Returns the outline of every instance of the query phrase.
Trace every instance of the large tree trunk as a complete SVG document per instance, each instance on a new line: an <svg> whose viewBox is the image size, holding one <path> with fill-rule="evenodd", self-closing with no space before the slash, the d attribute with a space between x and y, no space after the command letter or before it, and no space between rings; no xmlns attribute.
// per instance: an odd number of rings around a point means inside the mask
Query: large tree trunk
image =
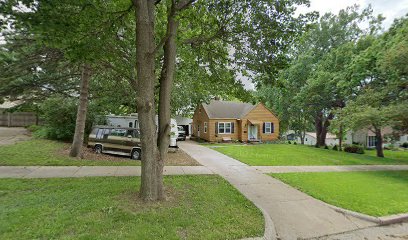
<svg viewBox="0 0 408 240"><path fill-rule="evenodd" d="M142 164L141 184L140 193L141 198L146 201L156 201L163 195L159 176L161 174L158 170L159 153L157 147L157 140L155 116L155 100L154 96L155 76L155 58L154 54L155 50L154 31L155 10L154 1L148 0L134 0L136 24L136 64L137 78L136 82L138 116L140 125L142 154L141 158Z"/></svg>
<svg viewBox="0 0 408 240"><path fill-rule="evenodd" d="M343 134L343 127L344 126L340 125L339 130L339 146L338 150L341 151L342 151Z"/></svg>
<svg viewBox="0 0 408 240"><path fill-rule="evenodd" d="M82 71L80 87L80 92L79 103L77 112L75 132L70 152L70 157L79 157L81 152L82 147L84 140L84 135L86 120L88 103L89 87L89 82L91 75L91 69L89 65L85 64Z"/></svg>
<svg viewBox="0 0 408 240"><path fill-rule="evenodd" d="M316 146L322 146L321 139L320 137L322 132L323 122L323 114L324 113L320 112L315 116L315 121L316 139Z"/></svg>
<svg viewBox="0 0 408 240"><path fill-rule="evenodd" d="M168 15L167 34L167 38L163 47L164 51L164 59L160 77L159 114L159 124L158 145L160 156L157 167L157 171L159 180L159 198L164 199L163 182L163 169L164 163L167 158L169 144L170 140L171 108L170 106L174 72L175 72L176 52L176 39L178 23L175 18L175 7L174 2L170 8Z"/></svg>
<svg viewBox="0 0 408 240"><path fill-rule="evenodd" d="M376 149L377 157L384 157L383 149L382 144L383 146L383 138L381 133L381 129L379 128L375 128L376 142Z"/></svg>

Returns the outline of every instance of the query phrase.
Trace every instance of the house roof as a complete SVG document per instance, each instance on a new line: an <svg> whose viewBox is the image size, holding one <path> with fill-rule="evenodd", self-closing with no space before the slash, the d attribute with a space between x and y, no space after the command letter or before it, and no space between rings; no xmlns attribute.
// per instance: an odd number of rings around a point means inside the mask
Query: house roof
<svg viewBox="0 0 408 240"><path fill-rule="evenodd" d="M336 139L338 138L334 135L329 133L326 134L326 139ZM313 137L314 138L316 138L316 133L314 132L306 132L306 134Z"/></svg>
<svg viewBox="0 0 408 240"><path fill-rule="evenodd" d="M11 101L5 100L7 101L5 101L1 104L0 105L0 109L10 109L20 105L24 103L25 102L21 100Z"/></svg>
<svg viewBox="0 0 408 240"><path fill-rule="evenodd" d="M249 103L236 102L228 101L219 101L213 100L208 104L202 103L203 107L207 113L209 118L230 118L237 119L242 118L246 115L253 109L257 106Z"/></svg>

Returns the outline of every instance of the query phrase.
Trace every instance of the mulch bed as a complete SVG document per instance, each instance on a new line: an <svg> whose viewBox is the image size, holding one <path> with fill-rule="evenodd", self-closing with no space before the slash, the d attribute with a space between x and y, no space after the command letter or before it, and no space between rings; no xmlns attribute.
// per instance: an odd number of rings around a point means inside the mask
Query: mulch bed
<svg viewBox="0 0 408 240"><path fill-rule="evenodd" d="M182 150L178 149L174 151L169 151L167 160L164 165L177 166L200 166L200 164ZM121 162L130 160L130 158L125 156L116 155L108 154L95 154L92 148L82 147L82 159L98 161L108 161ZM57 154L68 156L70 151L70 144L65 144L64 148L58 151Z"/></svg>

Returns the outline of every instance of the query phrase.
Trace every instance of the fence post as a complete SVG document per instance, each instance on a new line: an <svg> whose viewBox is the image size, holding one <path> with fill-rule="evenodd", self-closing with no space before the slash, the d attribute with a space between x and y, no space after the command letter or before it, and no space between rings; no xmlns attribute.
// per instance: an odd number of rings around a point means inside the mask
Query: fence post
<svg viewBox="0 0 408 240"><path fill-rule="evenodd" d="M7 119L8 121L7 126L10 127L11 127L11 113L9 112L7 112Z"/></svg>

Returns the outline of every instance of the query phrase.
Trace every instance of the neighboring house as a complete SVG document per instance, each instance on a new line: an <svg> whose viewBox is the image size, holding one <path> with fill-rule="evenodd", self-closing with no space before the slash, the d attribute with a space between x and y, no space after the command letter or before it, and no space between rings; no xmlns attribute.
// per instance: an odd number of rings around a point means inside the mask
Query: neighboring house
<svg viewBox="0 0 408 240"><path fill-rule="evenodd" d="M279 135L279 119L268 109L261 103L255 105L248 103L225 101L218 101L214 100L207 104L199 104L194 113L193 118L193 135L210 142L217 142L225 140L236 140L244 142L257 141L270 141L278 139Z"/></svg>
<svg viewBox="0 0 408 240"><path fill-rule="evenodd" d="M316 145L317 141L316 134L315 132L306 132L305 135L304 144L307 145ZM335 135L328 133L326 135L326 140L325 144L328 146L332 146L337 145L339 144L339 140ZM298 137L297 140L298 143L301 143L300 137Z"/></svg>
<svg viewBox="0 0 408 240"><path fill-rule="evenodd" d="M367 128L359 130L347 132L345 139L345 143L347 144L358 143L363 145L368 148L375 148L376 142L377 142L376 137L374 132ZM383 141L383 146L390 145L390 144L399 146L403 144L404 142L408 142L408 135L404 135L400 136L397 140L391 141L387 136L388 134L388 136L393 134L393 129L390 127L386 127L381 130L382 131Z"/></svg>
<svg viewBox="0 0 408 240"><path fill-rule="evenodd" d="M177 123L178 126L182 126L183 127L185 131L187 136L189 136L192 132L192 120L193 119L180 116L176 116L175 119Z"/></svg>

